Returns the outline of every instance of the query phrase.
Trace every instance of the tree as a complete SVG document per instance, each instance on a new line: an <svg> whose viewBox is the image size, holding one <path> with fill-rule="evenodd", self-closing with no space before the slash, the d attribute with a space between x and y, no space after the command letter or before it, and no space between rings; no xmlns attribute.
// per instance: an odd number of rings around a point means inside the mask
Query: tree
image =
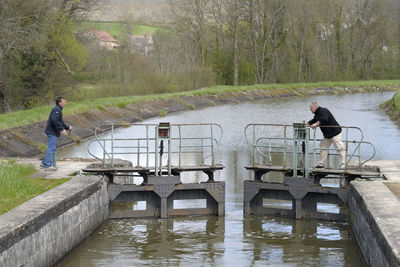
<svg viewBox="0 0 400 267"><path fill-rule="evenodd" d="M37 1L12 0L1 0L0 5L0 106L4 112L10 112L11 109L6 98L4 86L2 81L3 73L3 68L6 60L10 60L17 54L28 50L30 41L38 36L40 27L40 16L43 10L41 9L36 9L32 8L32 4L36 4Z"/></svg>

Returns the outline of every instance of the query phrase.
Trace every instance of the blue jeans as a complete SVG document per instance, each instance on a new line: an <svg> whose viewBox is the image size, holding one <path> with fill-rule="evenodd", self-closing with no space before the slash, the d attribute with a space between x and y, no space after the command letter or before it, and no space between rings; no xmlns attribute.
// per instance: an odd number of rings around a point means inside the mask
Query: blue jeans
<svg viewBox="0 0 400 267"><path fill-rule="evenodd" d="M53 135L48 135L48 145L46 153L42 161L42 164L45 165L46 168L53 166L54 162L53 161L53 156L57 149L57 137Z"/></svg>

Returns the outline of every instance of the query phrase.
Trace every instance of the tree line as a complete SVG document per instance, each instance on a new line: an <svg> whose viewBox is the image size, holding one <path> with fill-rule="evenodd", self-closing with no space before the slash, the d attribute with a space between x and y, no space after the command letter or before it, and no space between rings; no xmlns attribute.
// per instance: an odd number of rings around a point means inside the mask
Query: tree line
<svg viewBox="0 0 400 267"><path fill-rule="evenodd" d="M223 84L284 83L322 81L379 79L393 79L399 77L400 49L400 2L396 0L171 0L171 19L175 31L180 33L182 38L177 51L168 49L168 53L159 53L160 68L168 71L172 59L185 58L184 65L198 64L210 66L216 75L217 82ZM179 51L180 56L170 55ZM191 50L187 52L188 44L191 44ZM170 36L163 36L164 39L174 38Z"/></svg>
<svg viewBox="0 0 400 267"><path fill-rule="evenodd" d="M3 112L51 103L56 95L63 95L72 100L82 100L87 98L171 92L196 89L218 84L229 85L239 85L263 83L289 83L323 81L381 79L397 79L400 73L400 2L396 0L168 0L169 8L165 13L167 19L158 25L162 29L153 35L154 48L149 57L131 51L127 40L119 40L123 47L115 51L101 50L86 38L77 25L98 7L98 0L0 0L0 107ZM82 84L96 85L91 89L82 89ZM129 22L129 16L125 15L122 19ZM127 25L126 36L132 30Z"/></svg>

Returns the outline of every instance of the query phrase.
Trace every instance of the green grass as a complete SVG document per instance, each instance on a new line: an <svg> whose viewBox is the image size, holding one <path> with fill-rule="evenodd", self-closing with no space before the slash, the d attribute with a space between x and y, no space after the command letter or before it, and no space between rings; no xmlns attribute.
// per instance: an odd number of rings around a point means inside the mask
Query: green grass
<svg viewBox="0 0 400 267"><path fill-rule="evenodd" d="M28 200L33 198L38 195L69 180L71 178L59 179L29 178L27 177L37 172L32 165L22 165L16 164L11 161L9 162L0 162L0 215L10 210Z"/></svg>
<svg viewBox="0 0 400 267"><path fill-rule="evenodd" d="M394 96L393 96L392 100L393 106L392 106L395 111L400 111L400 89L399 92L398 90Z"/></svg>
<svg viewBox="0 0 400 267"><path fill-rule="evenodd" d="M169 93L149 95L114 97L90 99L80 102L68 102L63 112L64 116L81 113L98 109L103 111L108 107L119 107L146 101L159 100L184 96L204 95L208 95L253 90L271 90L271 94L276 94L287 91L298 93L297 89L302 88L335 87L373 87L400 86L400 80L375 80L373 81L359 81L337 82L304 83L290 84L259 84L247 86L217 86L191 91L187 91L175 93ZM0 130L13 127L25 125L40 121L47 120L50 111L53 106L46 106L44 107L39 107L28 110L17 111L6 114L0 114Z"/></svg>
<svg viewBox="0 0 400 267"><path fill-rule="evenodd" d="M391 115L394 115L396 117L400 116L400 90L394 94L392 98L381 104L381 107L385 107L390 109L390 110L393 114Z"/></svg>
<svg viewBox="0 0 400 267"><path fill-rule="evenodd" d="M106 31L118 40L122 40L126 39L129 33L135 35L153 34L153 33L160 29L159 28L151 26L132 24L121 23L113 22L84 22L77 27L82 30L87 31L91 29L101 30Z"/></svg>

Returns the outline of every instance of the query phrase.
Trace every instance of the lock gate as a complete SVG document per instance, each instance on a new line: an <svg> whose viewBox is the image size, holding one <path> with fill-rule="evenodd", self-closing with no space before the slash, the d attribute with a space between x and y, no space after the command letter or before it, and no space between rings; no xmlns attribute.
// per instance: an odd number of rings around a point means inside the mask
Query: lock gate
<svg viewBox="0 0 400 267"><path fill-rule="evenodd" d="M225 212L225 182L214 180L214 171L223 170L224 166L215 162L215 155L221 141L223 132L221 126L217 124L179 124L162 123L158 124L135 124L123 125L107 124L98 126L95 131L95 140L88 144L88 153L100 161L82 170L86 173L94 173L106 176L109 182L108 188L110 203L110 218L159 217L163 218L184 215L204 215L209 214L222 216ZM199 183L182 183L180 175L185 172L204 172L207 176L207 181ZM117 184L115 181L117 177L140 177L142 180L140 184ZM126 137L116 137L115 129L122 126L132 128L132 136ZM177 202L181 203L197 201L202 205L191 207L178 207ZM111 137L102 139L99 134L107 130L111 130ZM130 161L119 161L119 156L129 157ZM196 136L186 134L185 129L190 129L190 133L196 132ZM187 157L191 158L191 165L186 165ZM197 128L194 132L191 128ZM162 164L165 159L166 164Z"/></svg>
<svg viewBox="0 0 400 267"><path fill-rule="evenodd" d="M244 180L244 215L272 215L288 217L299 219L306 218L340 221L347 219L348 186L349 182L357 178L373 179L381 176L379 170L363 165L368 161L372 159L376 150L372 144L364 140L362 131L357 127L342 127L344 134L343 142L345 146L346 155L344 168L334 167L339 163L333 159L339 155L332 148L328 149L327 168L315 168L317 157L320 151L319 144L320 140L317 136L315 128L312 138L310 134L310 128L303 123L294 123L293 125L277 124L250 124L246 126L245 131L246 140L251 156L251 165L244 167L252 173L254 180ZM363 160L362 147L369 149L367 159ZM270 176L280 172L280 182L274 181ZM333 186L328 186L320 181L336 181L337 185ZM271 175L263 180L264 175Z"/></svg>

